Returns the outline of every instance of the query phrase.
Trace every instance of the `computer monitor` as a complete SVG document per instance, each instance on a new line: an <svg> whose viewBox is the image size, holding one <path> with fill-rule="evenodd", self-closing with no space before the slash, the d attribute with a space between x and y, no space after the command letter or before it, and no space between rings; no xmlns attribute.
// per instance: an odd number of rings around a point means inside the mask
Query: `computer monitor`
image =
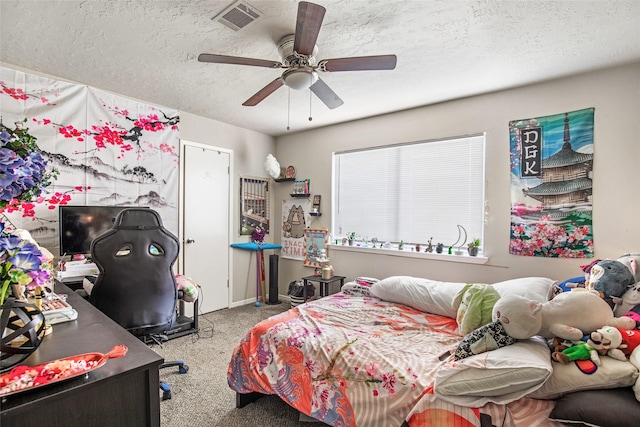
<svg viewBox="0 0 640 427"><path fill-rule="evenodd" d="M120 211L133 206L81 206L59 205L59 243L61 256L70 255L89 254L92 240L112 227L116 216Z"/></svg>

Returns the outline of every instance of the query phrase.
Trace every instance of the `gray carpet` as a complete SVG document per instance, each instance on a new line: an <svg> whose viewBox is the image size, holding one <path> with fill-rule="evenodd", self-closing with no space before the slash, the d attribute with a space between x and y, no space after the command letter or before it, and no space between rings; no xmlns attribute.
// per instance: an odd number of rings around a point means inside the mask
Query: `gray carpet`
<svg viewBox="0 0 640 427"><path fill-rule="evenodd" d="M261 320L290 308L289 302L285 301L281 304L256 306L250 305L218 311L199 316L200 333L171 340L161 346L153 345L152 349L168 360L182 359L189 367L189 372L183 375L178 373L176 368L167 368L160 371L160 378L171 386L173 399L161 401L161 427L205 427L220 426L263 427L276 426L280 427L295 426L313 427L325 425L318 422L300 422L300 413L275 396L266 396L240 409L235 408L235 393L227 386L227 368L233 349L250 328Z"/></svg>

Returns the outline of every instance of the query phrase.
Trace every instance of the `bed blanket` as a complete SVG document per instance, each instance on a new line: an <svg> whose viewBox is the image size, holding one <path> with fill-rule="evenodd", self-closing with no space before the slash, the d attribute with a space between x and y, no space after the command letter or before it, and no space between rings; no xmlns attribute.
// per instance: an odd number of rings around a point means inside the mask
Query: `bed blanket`
<svg viewBox="0 0 640 427"><path fill-rule="evenodd" d="M228 385L239 393L257 392L277 395L301 412L332 426L357 426L380 427L401 426L422 395L433 383L436 371L441 363L440 356L454 349L462 338L457 332L456 319L426 313L406 306L385 301L372 297L357 297L341 293L307 303L265 320L251 329L234 350L228 369ZM478 410L467 411L471 425L479 425Z"/></svg>

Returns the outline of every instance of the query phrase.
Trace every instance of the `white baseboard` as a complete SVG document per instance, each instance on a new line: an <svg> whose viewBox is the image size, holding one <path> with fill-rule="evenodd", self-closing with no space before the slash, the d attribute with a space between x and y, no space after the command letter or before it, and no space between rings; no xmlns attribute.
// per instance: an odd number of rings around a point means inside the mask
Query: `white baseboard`
<svg viewBox="0 0 640 427"><path fill-rule="evenodd" d="M233 302L230 307L231 308L239 307L242 306L247 305L251 305L255 304L256 300L254 299L245 299L245 300ZM287 295L281 295L281 293L278 297L280 301L283 301L283 303L289 303L289 305L291 301L289 296Z"/></svg>

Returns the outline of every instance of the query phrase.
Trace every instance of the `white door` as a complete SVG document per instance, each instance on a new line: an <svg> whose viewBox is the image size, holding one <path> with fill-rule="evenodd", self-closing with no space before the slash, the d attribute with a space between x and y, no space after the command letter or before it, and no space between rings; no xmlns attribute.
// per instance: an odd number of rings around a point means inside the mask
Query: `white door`
<svg viewBox="0 0 640 427"><path fill-rule="evenodd" d="M229 239L230 221L230 152L213 147L183 141L183 168L184 172L183 189L183 210L182 272L200 285L199 311L205 313L229 307L229 257L230 243Z"/></svg>

